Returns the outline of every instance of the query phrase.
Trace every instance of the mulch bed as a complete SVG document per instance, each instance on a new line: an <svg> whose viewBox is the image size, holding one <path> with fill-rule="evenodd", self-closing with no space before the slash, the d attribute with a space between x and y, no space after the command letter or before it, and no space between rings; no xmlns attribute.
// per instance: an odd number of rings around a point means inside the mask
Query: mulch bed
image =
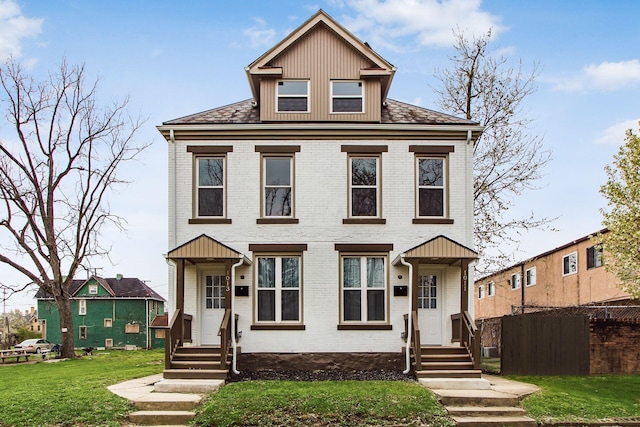
<svg viewBox="0 0 640 427"><path fill-rule="evenodd" d="M415 377L411 375L406 375L399 371L377 370L355 371L323 370L309 371L294 370L286 371L263 370L253 372L245 371L241 371L239 375L232 375L229 382L234 382L252 380L277 380L300 381L332 381L355 380L367 381L372 380L405 381L415 381Z"/></svg>

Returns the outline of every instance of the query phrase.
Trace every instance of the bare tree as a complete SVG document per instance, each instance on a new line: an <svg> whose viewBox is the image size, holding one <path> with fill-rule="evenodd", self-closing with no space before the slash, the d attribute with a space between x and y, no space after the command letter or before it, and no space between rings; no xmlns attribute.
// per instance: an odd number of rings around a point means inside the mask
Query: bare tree
<svg viewBox="0 0 640 427"><path fill-rule="evenodd" d="M551 152L544 147L542 138L526 133L532 120L524 116L523 101L536 90L535 80L539 72L539 64L535 63L530 73L523 72L521 60L516 69L509 67L505 58L494 56L488 47L492 31L470 41L459 29L454 33L456 54L451 59L451 68L436 70L435 76L442 86L434 89L438 95L440 108L453 114L461 115L484 126L484 131L474 147L474 196L475 244L483 256L481 264L477 270L485 273L502 266L509 256L501 249L507 244L517 243L516 238L525 230L548 227L551 220L532 214L522 218L514 218L506 212L514 205L516 198L529 190L536 189L546 164L551 160Z"/></svg>
<svg viewBox="0 0 640 427"><path fill-rule="evenodd" d="M10 59L0 70L0 100L6 109L5 123L11 128L12 139L0 139L0 262L13 268L54 298L59 310L61 329L69 332L62 334L63 357L74 357L74 342L69 290L73 278L85 262L95 257L108 256L109 249L101 241L100 230L107 223L124 228L124 219L111 212L107 198L114 186L125 182L117 173L121 163L135 159L149 144L137 145L133 139L142 124L141 120L130 117L126 110L128 99L103 107L97 103L97 81L87 84L85 65L69 66L65 61L46 79L39 81L28 75L18 62Z"/></svg>

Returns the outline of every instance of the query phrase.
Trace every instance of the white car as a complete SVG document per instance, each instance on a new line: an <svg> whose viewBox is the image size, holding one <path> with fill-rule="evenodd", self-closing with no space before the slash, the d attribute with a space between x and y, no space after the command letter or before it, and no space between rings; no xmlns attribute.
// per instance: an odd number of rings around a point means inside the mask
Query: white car
<svg viewBox="0 0 640 427"><path fill-rule="evenodd" d="M43 349L51 350L54 344L46 340L42 339L28 339L14 346L14 349L19 350L24 350L28 353L35 353L40 354Z"/></svg>

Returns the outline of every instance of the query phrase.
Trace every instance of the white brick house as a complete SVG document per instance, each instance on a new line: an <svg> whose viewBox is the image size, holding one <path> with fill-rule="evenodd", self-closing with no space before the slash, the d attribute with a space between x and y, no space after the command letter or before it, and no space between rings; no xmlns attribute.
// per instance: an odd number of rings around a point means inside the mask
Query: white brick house
<svg viewBox="0 0 640 427"><path fill-rule="evenodd" d="M220 352L220 368L247 369L276 368L407 369L409 352L404 348L413 346L417 371L422 371L421 354L433 347L459 347L472 353L475 345L469 326L473 284L468 266L478 255L473 251L472 148L482 129L476 123L386 98L396 69L321 10L245 69L254 98L166 122L158 128L168 142L169 168L169 308L175 312L168 339L165 377L180 377L180 368L196 366L180 354L184 347L213 348Z"/></svg>

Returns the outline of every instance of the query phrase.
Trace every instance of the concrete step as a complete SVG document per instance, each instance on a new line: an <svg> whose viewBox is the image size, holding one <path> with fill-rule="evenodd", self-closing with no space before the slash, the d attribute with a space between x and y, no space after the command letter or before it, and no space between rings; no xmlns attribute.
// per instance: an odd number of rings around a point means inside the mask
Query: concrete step
<svg viewBox="0 0 640 427"><path fill-rule="evenodd" d="M523 409L518 407L476 407L472 406L460 407L447 406L446 409L451 416L460 417L481 417L485 418L490 417L516 417L525 416L527 412Z"/></svg>
<svg viewBox="0 0 640 427"><path fill-rule="evenodd" d="M482 378L482 370L466 369L455 369L453 370L419 370L415 372L417 378Z"/></svg>
<svg viewBox="0 0 640 427"><path fill-rule="evenodd" d="M229 374L229 370L223 370L218 368L211 369L187 369L179 368L165 369L163 373L163 378L168 379L208 379L225 380Z"/></svg>
<svg viewBox="0 0 640 427"><path fill-rule="evenodd" d="M454 370L458 369L465 370L471 370L475 367L471 361L461 362L427 362L423 361L421 365L421 370Z"/></svg>
<svg viewBox="0 0 640 427"><path fill-rule="evenodd" d="M135 407L142 411L158 411L162 410L183 411L190 411L198 406L202 399L202 395L197 394L175 393L149 393L138 398L133 402Z"/></svg>
<svg viewBox="0 0 640 427"><path fill-rule="evenodd" d="M216 390L225 384L225 380L219 379L166 379L166 378L159 381L154 384L154 391L157 393L189 393L204 394Z"/></svg>
<svg viewBox="0 0 640 427"><path fill-rule="evenodd" d="M433 390L439 397L440 402L445 406L460 406L465 407L469 406L484 407L518 407L520 399L516 396L511 394L503 393L493 390L461 390L451 389L447 390L441 389L435 389Z"/></svg>
<svg viewBox="0 0 640 427"><path fill-rule="evenodd" d="M461 427L495 427L493 426L502 427L506 426L513 427L536 427L537 423L532 419L528 417L483 417L458 417L456 416L451 418L456 422L456 426Z"/></svg>
<svg viewBox="0 0 640 427"><path fill-rule="evenodd" d="M127 416L128 420L132 423L142 425L184 425L195 418L195 413L190 411L138 411L132 413Z"/></svg>

